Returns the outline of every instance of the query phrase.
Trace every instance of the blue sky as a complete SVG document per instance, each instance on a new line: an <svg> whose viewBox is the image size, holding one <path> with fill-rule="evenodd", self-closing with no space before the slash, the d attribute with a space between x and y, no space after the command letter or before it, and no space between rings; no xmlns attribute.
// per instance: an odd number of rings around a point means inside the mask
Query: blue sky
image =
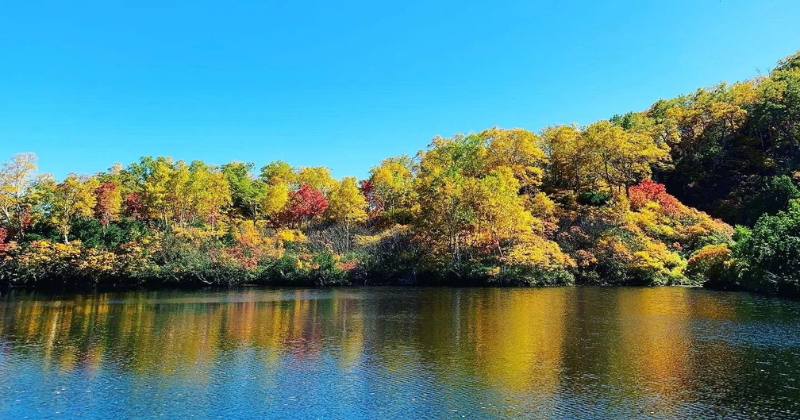
<svg viewBox="0 0 800 420"><path fill-rule="evenodd" d="M25 151L37 152L41 171L62 177L69 172L92 173L110 167L116 160L126 165L144 155L163 155L220 164L231 160L252 161L260 165L279 158L298 166L327 165L336 176L363 175L384 157L422 150L433 136L475 131L496 125L537 130L552 123L588 123L625 111L646 109L655 99L670 97L724 80L735 81L769 71L778 59L800 49L800 2L771 0L583 1L414 1L392 2L354 1L95 1L40 1L8 0L0 3L0 160Z"/></svg>

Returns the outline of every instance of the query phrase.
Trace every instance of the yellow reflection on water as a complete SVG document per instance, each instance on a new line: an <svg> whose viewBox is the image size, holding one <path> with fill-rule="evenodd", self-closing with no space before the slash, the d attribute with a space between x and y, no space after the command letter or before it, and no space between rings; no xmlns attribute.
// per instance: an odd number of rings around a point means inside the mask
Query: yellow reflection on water
<svg viewBox="0 0 800 420"><path fill-rule="evenodd" d="M686 289L647 288L629 289L554 288L550 289L418 289L391 291L357 289L272 291L255 289L212 293L170 292L84 295L70 298L17 298L0 302L0 338L11 351L37 355L44 367L67 372L80 368L95 373L108 364L142 375L190 376L197 383L209 382L212 368L238 350L255 351L266 372L277 371L285 362L319 363L331 359L342 373L357 373L362 366L410 381L423 370L432 372L436 382L453 386L466 384L548 409L555 409L554 395L569 391L579 394L600 382L634 399L659 394L659 402L651 410L663 415L677 414L675 408L698 381L696 373L710 359L737 361L734 347L720 344L699 355L693 351L697 341L691 327L698 319L735 319L737 308L715 295L702 295Z"/></svg>
<svg viewBox="0 0 800 420"><path fill-rule="evenodd" d="M535 389L540 393L556 393L559 384L566 309L566 294L554 289L531 290L524 293L511 293L506 289L496 289L482 296L480 304L470 306L467 329L474 342L479 372L491 384L516 390Z"/></svg>
<svg viewBox="0 0 800 420"><path fill-rule="evenodd" d="M664 293L658 288L620 290L615 306L619 334L612 353L611 365L614 378L626 378L625 383L617 383L628 395L639 396L654 393L676 399L686 387L685 381L692 371L691 340L689 325L691 310L687 289L679 289ZM670 414L671 404L650 408L662 414Z"/></svg>

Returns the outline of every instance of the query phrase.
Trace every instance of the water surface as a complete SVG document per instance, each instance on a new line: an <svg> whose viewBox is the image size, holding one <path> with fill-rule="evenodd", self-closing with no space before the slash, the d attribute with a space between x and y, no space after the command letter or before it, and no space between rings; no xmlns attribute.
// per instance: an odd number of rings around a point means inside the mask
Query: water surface
<svg viewBox="0 0 800 420"><path fill-rule="evenodd" d="M800 302L743 294L679 288L416 289L377 287L316 290L280 290L246 289L242 291L150 292L56 296L15 293L0 297L0 419L43 418L345 418L349 419L400 418L800 418Z"/></svg>

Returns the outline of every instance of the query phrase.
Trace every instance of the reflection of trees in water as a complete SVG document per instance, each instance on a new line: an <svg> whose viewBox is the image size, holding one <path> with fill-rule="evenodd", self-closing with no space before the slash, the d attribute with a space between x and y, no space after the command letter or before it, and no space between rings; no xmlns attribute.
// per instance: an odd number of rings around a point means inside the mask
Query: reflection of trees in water
<svg viewBox="0 0 800 420"><path fill-rule="evenodd" d="M675 405L686 399L683 393L692 390L692 374L695 370L691 354L692 339L689 327L691 311L687 289L677 289L666 294L657 289L623 289L618 293L615 308L617 338L610 353L609 366L611 370L610 380L626 396L641 398L650 395L659 395L660 399L649 405L648 409L660 415L677 415Z"/></svg>
<svg viewBox="0 0 800 420"><path fill-rule="evenodd" d="M565 296L561 289L516 290L512 289L472 289L455 291L458 299L452 299L449 291L439 294L420 310L419 338L425 354L436 366L446 365L448 369L465 369L481 378L487 385L518 390L535 388L543 392L554 392L558 385L558 371L561 361Z"/></svg>
<svg viewBox="0 0 800 420"><path fill-rule="evenodd" d="M255 301L260 292L247 290L244 295L234 292L213 295L222 298L209 302L192 302L190 298L171 302L170 297L182 295L166 293L132 293L121 295L102 294L81 296L67 300L29 300L10 305L0 305L0 313L7 321L0 325L4 340L8 340L12 351L37 352L46 365L58 364L62 369L97 368L102 362L139 372L175 373L192 365L207 365L212 363L224 352L247 346L263 351L267 360L274 360L278 355L285 354L297 358L317 357L324 347L323 340L334 337L334 345L326 350L335 351L342 361L352 360L361 353L363 324L359 315L358 300L348 299L333 299L308 299L305 291L292 291L293 298L285 300ZM236 302L223 301L228 297L236 297Z"/></svg>
<svg viewBox="0 0 800 420"><path fill-rule="evenodd" d="M657 398L647 407L662 415L680 415L678 404L699 398L741 398L742 390L760 391L735 378L749 378L741 372L757 371L762 350L699 339L693 325L704 320L734 322L765 315L753 314L753 302L727 294L714 294L684 289L653 289L554 288L550 289L417 289L253 290L212 293L163 292L83 295L67 299L12 297L0 303L0 332L6 351L36 355L46 368L95 370L110 366L140 374L190 375L199 381L229 352L252 348L270 371L289 363L315 363L330 357L344 373L361 368L409 381L425 372L429 379L443 386L465 386L506 395L542 412L557 408L556 398L587 398L604 395L611 399L603 404L622 404L629 399ZM789 317L784 305L775 305L771 313ZM719 396L695 394L707 389L722 390ZM776 384L763 383L763 387L777 393ZM790 354L783 358L797 362Z"/></svg>

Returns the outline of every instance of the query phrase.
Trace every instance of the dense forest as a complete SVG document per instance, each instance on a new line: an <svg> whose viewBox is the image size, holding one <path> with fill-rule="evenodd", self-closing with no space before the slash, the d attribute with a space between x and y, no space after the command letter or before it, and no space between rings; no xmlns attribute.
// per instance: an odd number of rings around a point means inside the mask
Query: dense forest
<svg viewBox="0 0 800 420"><path fill-rule="evenodd" d="M535 132L519 129L490 128L481 132L434 138L428 147L413 156L390 157L371 169L368 179L334 179L326 167L296 167L279 160L262 166L234 161L220 166L148 156L125 167L119 164L93 176L72 174L61 180L37 173L35 154L18 154L0 167L0 285L25 287L266 284L289 285L386 284L539 285L573 284L694 285L800 295L800 139L800 53L780 61L768 75L732 84L724 83L669 100L658 100L648 110L620 115L585 126L555 124Z"/></svg>

